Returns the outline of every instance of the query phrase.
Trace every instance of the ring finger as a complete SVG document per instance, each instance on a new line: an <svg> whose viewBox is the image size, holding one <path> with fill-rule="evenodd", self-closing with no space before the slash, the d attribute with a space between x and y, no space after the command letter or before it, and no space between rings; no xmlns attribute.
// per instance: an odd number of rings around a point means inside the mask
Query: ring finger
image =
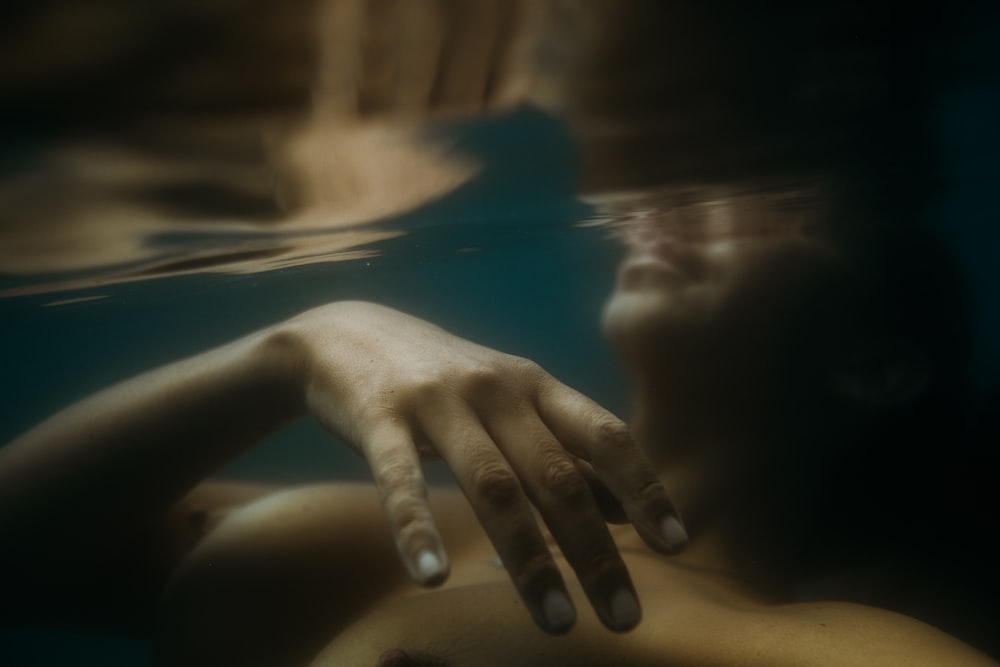
<svg viewBox="0 0 1000 667"><path fill-rule="evenodd" d="M551 555L535 518L531 505L513 469L473 413L468 412L460 419L430 420L424 425L425 433L451 469L535 621L542 628L553 633L566 632L575 622L575 612L558 568ZM467 411L463 405L452 408Z"/></svg>
<svg viewBox="0 0 1000 667"><path fill-rule="evenodd" d="M538 417L532 411L519 411L523 418L496 420L492 435L501 444L513 469L524 485L525 492L540 512L567 561L575 571L593 607L604 625L617 632L633 628L640 620L641 612L630 577L588 484L572 457Z"/></svg>

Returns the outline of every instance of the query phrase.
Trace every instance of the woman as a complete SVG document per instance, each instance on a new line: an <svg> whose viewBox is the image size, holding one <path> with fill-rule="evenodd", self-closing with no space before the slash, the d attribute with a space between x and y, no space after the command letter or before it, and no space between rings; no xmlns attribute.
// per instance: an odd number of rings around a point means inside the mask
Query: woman
<svg viewBox="0 0 1000 667"><path fill-rule="evenodd" d="M140 376L70 407L0 451L0 489L7 619L139 633L152 639L163 664L324 665L991 665L995 662L930 625L883 609L827 599L796 603L813 552L841 554L811 519L824 504L824 476L884 409L912 401L928 385L927 356L889 341L898 330L878 307L858 254L818 231L795 198L730 193L661 205L622 226L629 248L602 322L634 384L633 443L620 421L530 363L471 344L412 317L365 303L333 303L203 355ZM306 412L365 456L373 471L375 486L340 484L280 490L203 480L212 470L268 432ZM460 489L435 489L428 499L418 460L441 456L455 473ZM685 519L681 520L658 479L662 479ZM600 514L626 525L605 526Z"/></svg>

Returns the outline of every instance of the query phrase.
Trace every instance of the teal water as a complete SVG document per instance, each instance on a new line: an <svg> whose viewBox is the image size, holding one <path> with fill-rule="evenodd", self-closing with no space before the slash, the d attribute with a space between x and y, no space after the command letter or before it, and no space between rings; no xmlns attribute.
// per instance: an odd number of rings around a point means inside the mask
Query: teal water
<svg viewBox="0 0 1000 667"><path fill-rule="evenodd" d="M0 299L0 313L5 323L0 341L0 363L13 381L0 386L0 400L6 414L0 433L6 441L75 398L134 373L205 349L320 304L341 299L372 300L423 317L467 338L539 361L559 377L609 399L620 394L607 351L597 332L598 311L611 283L619 248L593 220L596 212L577 198L574 148L563 125L537 112L527 111L465 130L464 152L489 158L486 169L469 184L420 209L364 227L402 232L399 237L362 246L366 256L243 275L212 273L161 278ZM546 160L522 160L525 152L546 154ZM9 289L18 285L15 278L7 277ZM513 134L518 140L499 149Z"/></svg>
<svg viewBox="0 0 1000 667"><path fill-rule="evenodd" d="M0 299L0 364L5 380L0 385L0 441L7 441L72 401L130 375L206 349L319 304L340 299L364 299L386 304L419 316L477 342L536 360L555 376L613 408L624 408L624 384L596 325L601 304L611 285L619 250L601 227L583 226L595 212L575 197L575 152L563 125L534 112L526 112L465 130L464 150L489 157L489 167L463 188L422 209L380 222L378 226L405 234L367 247L370 256L245 275L199 274ZM367 478L363 461L308 420L302 420L268 439L231 464L223 474L233 477L288 482ZM82 634L62 635L28 629L0 629L0 665L100 665L108 667L150 664L147 649L142 643ZM543 145L545 160L519 159Z"/></svg>

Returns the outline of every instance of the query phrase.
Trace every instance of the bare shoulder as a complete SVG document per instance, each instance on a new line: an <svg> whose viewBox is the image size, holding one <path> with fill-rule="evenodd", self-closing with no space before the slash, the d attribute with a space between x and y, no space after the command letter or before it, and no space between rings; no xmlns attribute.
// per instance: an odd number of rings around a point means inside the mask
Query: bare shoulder
<svg viewBox="0 0 1000 667"><path fill-rule="evenodd" d="M938 629L910 617L874 607L841 602L816 602L777 606L755 614L755 620L747 624L741 633L748 645L758 650L767 650L778 661L770 660L771 665L814 665L818 667L848 665L882 666L905 665L916 667L949 666L996 667L998 663L969 646Z"/></svg>
<svg viewBox="0 0 1000 667"><path fill-rule="evenodd" d="M644 656L676 657L675 664L738 665L768 667L893 667L904 664L908 667L998 667L998 663L950 635L910 617L875 607L836 601L783 604L772 604L752 597L747 590L727 582L691 576L643 576L642 569L635 567L640 594L645 590L646 616L631 638L642 647ZM678 574L668 565L661 565L660 572ZM650 659L647 664L668 664Z"/></svg>

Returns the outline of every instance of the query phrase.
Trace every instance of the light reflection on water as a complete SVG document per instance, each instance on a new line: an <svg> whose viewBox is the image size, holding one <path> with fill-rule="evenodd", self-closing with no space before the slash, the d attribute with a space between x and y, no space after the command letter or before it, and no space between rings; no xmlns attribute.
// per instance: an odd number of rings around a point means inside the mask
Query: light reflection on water
<svg viewBox="0 0 1000 667"><path fill-rule="evenodd" d="M221 184L212 170L184 170L172 167L156 170L135 169L115 153L95 151L85 159L78 156L67 167L56 160L30 165L0 185L0 201L6 201L10 219L0 232L0 297L21 296L193 274L248 274L319 263L358 260L380 255L385 242L419 229L471 228L537 224L545 207L569 205L584 215L587 207L574 203L578 165L565 123L537 110L526 108L480 120L457 119L416 125L409 121L385 128L330 125L331 140L321 146L330 151L329 162L317 167L287 167L283 177L297 192L300 202L278 211L279 192L259 197L252 206ZM75 181L69 191L56 198L43 193L58 189L59 180Z"/></svg>
<svg viewBox="0 0 1000 667"><path fill-rule="evenodd" d="M832 171L914 192L936 178L919 115L942 78L942 66L927 60L946 51L963 16L927 8L901 15L875 3L832 3L810 9L752 10L730 3L596 3L325 0L313 3L263 5L248 12L237 3L167 4L152 14L115 1L86 9L69 3L20 8L13 24L23 35L6 43L0 82L8 133L18 148L5 158L0 188L0 297L203 272L239 273L370 256L403 229L385 223L421 211L481 183L510 188L486 171L504 163L507 181L530 175L542 189L556 183L592 193L669 184L828 179ZM497 140L485 150L470 151L462 135L477 118L495 120L527 104L560 119L577 148L556 147L515 123L494 125ZM507 190L508 202L523 193Z"/></svg>

